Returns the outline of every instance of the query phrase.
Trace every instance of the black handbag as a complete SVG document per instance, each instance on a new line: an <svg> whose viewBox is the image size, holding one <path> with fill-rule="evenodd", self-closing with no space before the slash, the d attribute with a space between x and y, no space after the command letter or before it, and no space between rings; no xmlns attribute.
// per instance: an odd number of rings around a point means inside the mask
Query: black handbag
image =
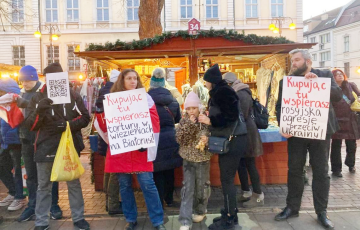
<svg viewBox="0 0 360 230"><path fill-rule="evenodd" d="M239 118L235 123L234 121L232 131L229 137L213 136L211 135L208 140L208 151L212 153L219 154L225 154L229 152L230 148L230 143L234 136L235 137L241 135L247 134L247 129L245 121L244 121L242 113L240 112Z"/></svg>

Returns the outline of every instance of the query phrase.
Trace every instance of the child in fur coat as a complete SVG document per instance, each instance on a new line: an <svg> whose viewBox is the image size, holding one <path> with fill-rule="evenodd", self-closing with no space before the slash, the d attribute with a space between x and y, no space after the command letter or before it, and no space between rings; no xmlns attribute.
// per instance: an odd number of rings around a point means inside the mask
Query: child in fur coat
<svg viewBox="0 0 360 230"><path fill-rule="evenodd" d="M176 137L180 147L179 153L183 160L183 175L184 173L183 186L181 192L181 198L182 198L180 210L179 221L181 224L180 230L189 230L191 227L193 222L201 222L205 217L208 200L210 193L210 159L212 155L205 147L208 142L209 131L207 125L201 124L197 121L200 113L201 102L198 96L191 91L186 98L184 106L186 113L180 121L179 125L176 129ZM194 208L194 215L193 212L193 206Z"/></svg>

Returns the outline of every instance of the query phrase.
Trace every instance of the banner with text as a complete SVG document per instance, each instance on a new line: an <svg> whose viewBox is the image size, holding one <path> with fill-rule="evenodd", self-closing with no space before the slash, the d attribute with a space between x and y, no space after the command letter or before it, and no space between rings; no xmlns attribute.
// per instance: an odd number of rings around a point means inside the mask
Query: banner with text
<svg viewBox="0 0 360 230"><path fill-rule="evenodd" d="M325 140L326 136L328 117L330 102L330 98L331 78L324 78L306 79L302 77L285 76L283 80L283 85L281 109L280 128L281 133L289 134L295 137L314 139L320 139Z"/></svg>
<svg viewBox="0 0 360 230"><path fill-rule="evenodd" d="M107 126L107 130L109 141L109 146L111 154L114 155L136 150L155 146L155 138L153 133L153 129L149 111L146 92L144 88L114 93L105 95L104 104L105 117Z"/></svg>

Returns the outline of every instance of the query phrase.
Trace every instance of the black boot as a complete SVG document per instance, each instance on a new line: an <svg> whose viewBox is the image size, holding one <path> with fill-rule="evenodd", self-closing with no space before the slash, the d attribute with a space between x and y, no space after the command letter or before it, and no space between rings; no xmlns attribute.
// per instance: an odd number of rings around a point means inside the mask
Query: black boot
<svg viewBox="0 0 360 230"><path fill-rule="evenodd" d="M222 215L213 219L213 223L217 222L221 220L223 215L226 215L225 209L223 208L222 207L220 214ZM238 210L236 207L235 211L234 224L238 224L238 219L237 212L238 214Z"/></svg>
<svg viewBox="0 0 360 230"><path fill-rule="evenodd" d="M319 214L318 215L318 220L322 226L326 229L334 229L334 225L331 221L327 215L326 211L323 212Z"/></svg>
<svg viewBox="0 0 360 230"><path fill-rule="evenodd" d="M234 222L235 216L235 215L230 216L230 214L224 212L223 214L222 212L221 220L214 223L209 226L209 230L234 230L235 226Z"/></svg>

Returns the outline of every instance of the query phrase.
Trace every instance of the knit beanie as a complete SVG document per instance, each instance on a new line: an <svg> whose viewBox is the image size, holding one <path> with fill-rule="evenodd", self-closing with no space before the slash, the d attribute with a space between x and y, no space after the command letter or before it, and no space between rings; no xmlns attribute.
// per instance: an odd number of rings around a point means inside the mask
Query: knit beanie
<svg viewBox="0 0 360 230"><path fill-rule="evenodd" d="M11 93L20 94L20 89L16 81L11 78L0 78L0 90L5 92L7 93Z"/></svg>
<svg viewBox="0 0 360 230"><path fill-rule="evenodd" d="M111 82L115 83L117 80L120 74L120 71L114 69L114 70L111 71L110 76L110 82Z"/></svg>
<svg viewBox="0 0 360 230"><path fill-rule="evenodd" d="M165 87L165 70L162 68L157 68L153 71L150 83L150 87L154 88L161 87Z"/></svg>
<svg viewBox="0 0 360 230"><path fill-rule="evenodd" d="M38 75L36 70L33 66L29 65L25 65L27 66L22 67L19 72L19 81L37 81L39 80Z"/></svg>
<svg viewBox="0 0 360 230"><path fill-rule="evenodd" d="M223 78L227 83L231 84L233 83L237 80L237 76L232 72L227 72L229 73L225 73L223 76Z"/></svg>
<svg viewBox="0 0 360 230"><path fill-rule="evenodd" d="M43 74L46 75L48 73L52 73L63 72L63 70L60 64L61 63L54 62L56 63L53 63L49 65L44 69Z"/></svg>
<svg viewBox="0 0 360 230"><path fill-rule="evenodd" d="M222 75L220 70L218 64L216 64L211 67L205 72L204 77L203 79L208 82L215 84L217 84L222 81Z"/></svg>
<svg viewBox="0 0 360 230"><path fill-rule="evenodd" d="M199 107L201 104L201 102L197 94L193 92L190 92L187 96L185 100L184 107L186 110L189 107Z"/></svg>

